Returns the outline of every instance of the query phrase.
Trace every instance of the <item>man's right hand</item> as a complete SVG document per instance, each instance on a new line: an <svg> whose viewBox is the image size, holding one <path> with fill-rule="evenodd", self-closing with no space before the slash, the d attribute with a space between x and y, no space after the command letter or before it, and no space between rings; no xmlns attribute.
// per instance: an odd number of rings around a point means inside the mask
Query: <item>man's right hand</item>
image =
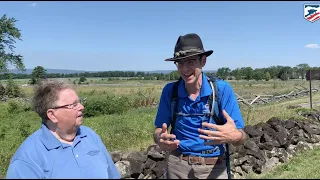
<svg viewBox="0 0 320 180"><path fill-rule="evenodd" d="M163 123L161 132L160 133L158 137L158 144L161 149L165 151L172 151L177 149L180 143L180 141L175 139L177 137L173 134L168 134L167 128L167 124L165 123Z"/></svg>

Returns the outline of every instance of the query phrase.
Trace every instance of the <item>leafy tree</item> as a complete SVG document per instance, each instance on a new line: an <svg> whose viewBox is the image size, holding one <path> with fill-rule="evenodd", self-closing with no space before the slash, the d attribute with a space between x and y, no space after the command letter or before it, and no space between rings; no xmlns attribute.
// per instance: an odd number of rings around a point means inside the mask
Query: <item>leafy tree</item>
<svg viewBox="0 0 320 180"><path fill-rule="evenodd" d="M30 84L38 84L40 80L46 78L46 71L42 66L38 66L34 68L32 72L31 77Z"/></svg>
<svg viewBox="0 0 320 180"><path fill-rule="evenodd" d="M278 74L278 78L282 80L288 80L290 76L291 73L292 75L292 68L289 66L283 66L280 70Z"/></svg>
<svg viewBox="0 0 320 180"><path fill-rule="evenodd" d="M178 80L180 76L177 70L175 71L173 71L170 73L168 78L170 79L168 80Z"/></svg>
<svg viewBox="0 0 320 180"><path fill-rule="evenodd" d="M270 74L271 73L267 72L266 71L264 79L267 81L269 81L271 78Z"/></svg>
<svg viewBox="0 0 320 180"><path fill-rule="evenodd" d="M253 76L253 69L250 67L243 67L240 69L241 73L242 74L243 74L246 80L251 80Z"/></svg>
<svg viewBox="0 0 320 180"><path fill-rule="evenodd" d="M241 80L242 78L241 70L238 68L237 68L231 72L233 76L234 76L236 80Z"/></svg>
<svg viewBox="0 0 320 180"><path fill-rule="evenodd" d="M274 79L279 78L279 74L280 70L283 66L271 66L267 68L266 67L266 71L270 73L271 78Z"/></svg>
<svg viewBox="0 0 320 180"><path fill-rule="evenodd" d="M281 80L286 81L289 79L289 75L286 73L282 73L280 77Z"/></svg>
<svg viewBox="0 0 320 180"><path fill-rule="evenodd" d="M302 80L305 78L306 69L307 70L311 67L306 63L301 63L303 64L299 64L296 66L298 69L298 71L300 75Z"/></svg>
<svg viewBox="0 0 320 180"><path fill-rule="evenodd" d="M264 78L264 74L262 69L258 69L258 68L254 70L253 73L253 77L256 81L261 80Z"/></svg>
<svg viewBox="0 0 320 180"><path fill-rule="evenodd" d="M81 76L79 80L80 83L82 83L86 81L87 79L83 76Z"/></svg>
<svg viewBox="0 0 320 180"><path fill-rule="evenodd" d="M292 79L299 79L299 74L300 76L299 69L297 67L293 67L292 69L292 73L291 73L289 78Z"/></svg>
<svg viewBox="0 0 320 180"><path fill-rule="evenodd" d="M231 70L229 67L223 67L218 69L216 74L218 75L216 76L223 78L223 79L227 79L229 77Z"/></svg>
<svg viewBox="0 0 320 180"><path fill-rule="evenodd" d="M7 87L6 85L5 95L6 95L10 98L23 97L22 91L18 85L10 78L7 81Z"/></svg>
<svg viewBox="0 0 320 180"><path fill-rule="evenodd" d="M23 63L23 57L20 55L15 55L14 52L14 48L17 48L13 45L16 43L15 39L22 40L20 30L15 27L15 23L18 21L14 18L8 18L5 13L0 19L0 72L8 72L8 65L10 64L14 66L18 69L22 71L25 71L25 67ZM6 53L6 49L11 51Z"/></svg>

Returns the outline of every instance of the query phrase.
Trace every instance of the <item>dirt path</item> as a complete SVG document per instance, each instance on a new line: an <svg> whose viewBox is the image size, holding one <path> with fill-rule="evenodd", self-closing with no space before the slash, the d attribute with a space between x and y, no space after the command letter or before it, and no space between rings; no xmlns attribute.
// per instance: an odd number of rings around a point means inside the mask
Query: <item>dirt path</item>
<svg viewBox="0 0 320 180"><path fill-rule="evenodd" d="M304 108L306 108L310 107L310 103L302 103L298 105L302 107ZM319 106L320 106L320 101L319 101L314 102L313 100L312 105L312 107Z"/></svg>

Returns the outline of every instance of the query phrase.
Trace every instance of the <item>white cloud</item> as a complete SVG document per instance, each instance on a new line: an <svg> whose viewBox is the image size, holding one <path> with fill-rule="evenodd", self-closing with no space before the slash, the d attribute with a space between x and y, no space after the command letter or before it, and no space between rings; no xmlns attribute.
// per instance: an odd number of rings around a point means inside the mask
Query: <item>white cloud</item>
<svg viewBox="0 0 320 180"><path fill-rule="evenodd" d="M38 4L35 2L33 3L28 4L28 6L34 7Z"/></svg>
<svg viewBox="0 0 320 180"><path fill-rule="evenodd" d="M320 45L318 44L309 44L305 45L305 48L309 48L314 49L320 48Z"/></svg>

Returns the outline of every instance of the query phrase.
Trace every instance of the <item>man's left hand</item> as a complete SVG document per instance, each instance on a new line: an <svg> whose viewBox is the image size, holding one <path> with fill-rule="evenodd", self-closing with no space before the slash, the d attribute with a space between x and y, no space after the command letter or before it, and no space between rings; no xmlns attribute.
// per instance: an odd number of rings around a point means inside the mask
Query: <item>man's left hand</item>
<svg viewBox="0 0 320 180"><path fill-rule="evenodd" d="M243 137L243 133L238 130L233 120L228 114L225 110L223 110L223 114L226 119L226 123L223 125L218 125L210 123L205 123L207 122L202 123L202 126L205 127L212 129L215 129L216 131L200 129L200 128L197 130L201 133L206 135L199 135L201 139L210 140L212 141L204 143L207 145L221 144L224 143L235 143L239 142L242 138Z"/></svg>

